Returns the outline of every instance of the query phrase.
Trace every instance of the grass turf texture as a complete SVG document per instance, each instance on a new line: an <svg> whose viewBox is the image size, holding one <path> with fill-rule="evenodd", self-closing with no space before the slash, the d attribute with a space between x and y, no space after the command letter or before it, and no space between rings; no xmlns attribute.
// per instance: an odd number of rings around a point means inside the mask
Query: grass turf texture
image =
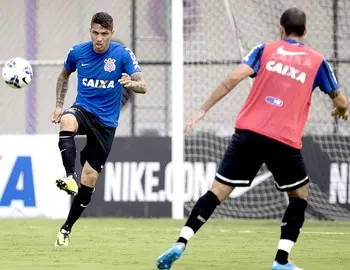
<svg viewBox="0 0 350 270"><path fill-rule="evenodd" d="M71 242L69 247L53 247L57 232L62 220L28 219L2 219L0 223L0 251L1 257L0 268L9 270L16 269L82 269L86 270L93 269L149 270L156 269L154 260L176 240L180 229L184 222L167 219L94 219L82 218L77 223L71 236ZM189 243L187 249L181 259L175 263L173 269L181 269L185 270L196 269L207 270L218 269L222 270L243 269L256 270L269 269L275 253L280 231L278 221L239 220L225 219L214 219L209 221ZM294 247L291 257L299 265L307 270L313 270L350 269L350 223L307 221L298 242Z"/></svg>

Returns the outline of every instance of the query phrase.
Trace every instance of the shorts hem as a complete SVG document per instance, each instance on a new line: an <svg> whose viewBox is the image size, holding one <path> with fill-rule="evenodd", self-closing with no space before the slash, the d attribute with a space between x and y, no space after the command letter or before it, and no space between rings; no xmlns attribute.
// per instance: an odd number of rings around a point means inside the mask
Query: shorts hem
<svg viewBox="0 0 350 270"><path fill-rule="evenodd" d="M252 181L250 180L232 180L227 178L223 176L218 173L216 173L215 180L225 185L233 187L248 187L250 186Z"/></svg>
<svg viewBox="0 0 350 270"><path fill-rule="evenodd" d="M276 188L278 191L285 192L293 191L309 183L310 182L309 177L306 177L306 178L294 184L282 186L278 186L276 182L275 184Z"/></svg>

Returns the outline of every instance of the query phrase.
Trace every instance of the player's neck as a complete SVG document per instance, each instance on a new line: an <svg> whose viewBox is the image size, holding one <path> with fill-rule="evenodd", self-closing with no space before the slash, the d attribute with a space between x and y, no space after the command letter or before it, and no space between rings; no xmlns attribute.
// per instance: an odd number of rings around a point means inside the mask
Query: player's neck
<svg viewBox="0 0 350 270"><path fill-rule="evenodd" d="M303 38L299 36L290 35L283 38L284 39L291 39L299 43L302 43L303 42Z"/></svg>
<svg viewBox="0 0 350 270"><path fill-rule="evenodd" d="M107 52L110 46L110 45L109 43L105 50L101 51L96 51L94 47L92 47L93 51L98 54L103 54Z"/></svg>
<svg viewBox="0 0 350 270"><path fill-rule="evenodd" d="M103 51L96 51L93 47L93 51L98 54L103 54L108 51L108 49L109 47Z"/></svg>

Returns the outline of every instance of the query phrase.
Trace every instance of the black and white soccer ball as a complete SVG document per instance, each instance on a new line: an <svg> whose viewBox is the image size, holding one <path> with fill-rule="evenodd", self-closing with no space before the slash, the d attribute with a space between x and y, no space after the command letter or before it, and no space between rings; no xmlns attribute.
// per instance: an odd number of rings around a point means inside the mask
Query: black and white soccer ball
<svg viewBox="0 0 350 270"><path fill-rule="evenodd" d="M32 68L30 64L26 59L18 57L10 59L6 62L2 69L2 77L5 83L9 86L13 88L22 88L28 85L31 81L33 77L33 72Z"/></svg>

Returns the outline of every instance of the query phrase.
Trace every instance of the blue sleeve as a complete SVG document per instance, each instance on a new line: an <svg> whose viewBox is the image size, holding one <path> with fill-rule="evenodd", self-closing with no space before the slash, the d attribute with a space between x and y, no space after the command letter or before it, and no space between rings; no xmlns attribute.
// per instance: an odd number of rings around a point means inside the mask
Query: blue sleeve
<svg viewBox="0 0 350 270"><path fill-rule="evenodd" d="M76 62L75 51L74 47L72 47L69 52L65 61L64 64L65 69L70 73L74 72L76 69Z"/></svg>
<svg viewBox="0 0 350 270"><path fill-rule="evenodd" d="M124 64L123 68L123 72L127 73L128 75L132 75L133 73L141 71L141 69L139 65L135 55L129 48L125 47L125 50L123 54L123 64Z"/></svg>
<svg viewBox="0 0 350 270"><path fill-rule="evenodd" d="M334 90L339 88L339 86L337 80L333 71L329 63L326 59L323 59L323 61L319 68L315 78L314 86L313 88L319 87L321 91L322 91L327 94L331 93Z"/></svg>
<svg viewBox="0 0 350 270"><path fill-rule="evenodd" d="M250 77L254 77L257 75L260 68L260 61L262 54L263 51L265 47L265 43L262 43L253 48L245 57L242 62L244 64L246 64L250 66L254 71L255 73Z"/></svg>

